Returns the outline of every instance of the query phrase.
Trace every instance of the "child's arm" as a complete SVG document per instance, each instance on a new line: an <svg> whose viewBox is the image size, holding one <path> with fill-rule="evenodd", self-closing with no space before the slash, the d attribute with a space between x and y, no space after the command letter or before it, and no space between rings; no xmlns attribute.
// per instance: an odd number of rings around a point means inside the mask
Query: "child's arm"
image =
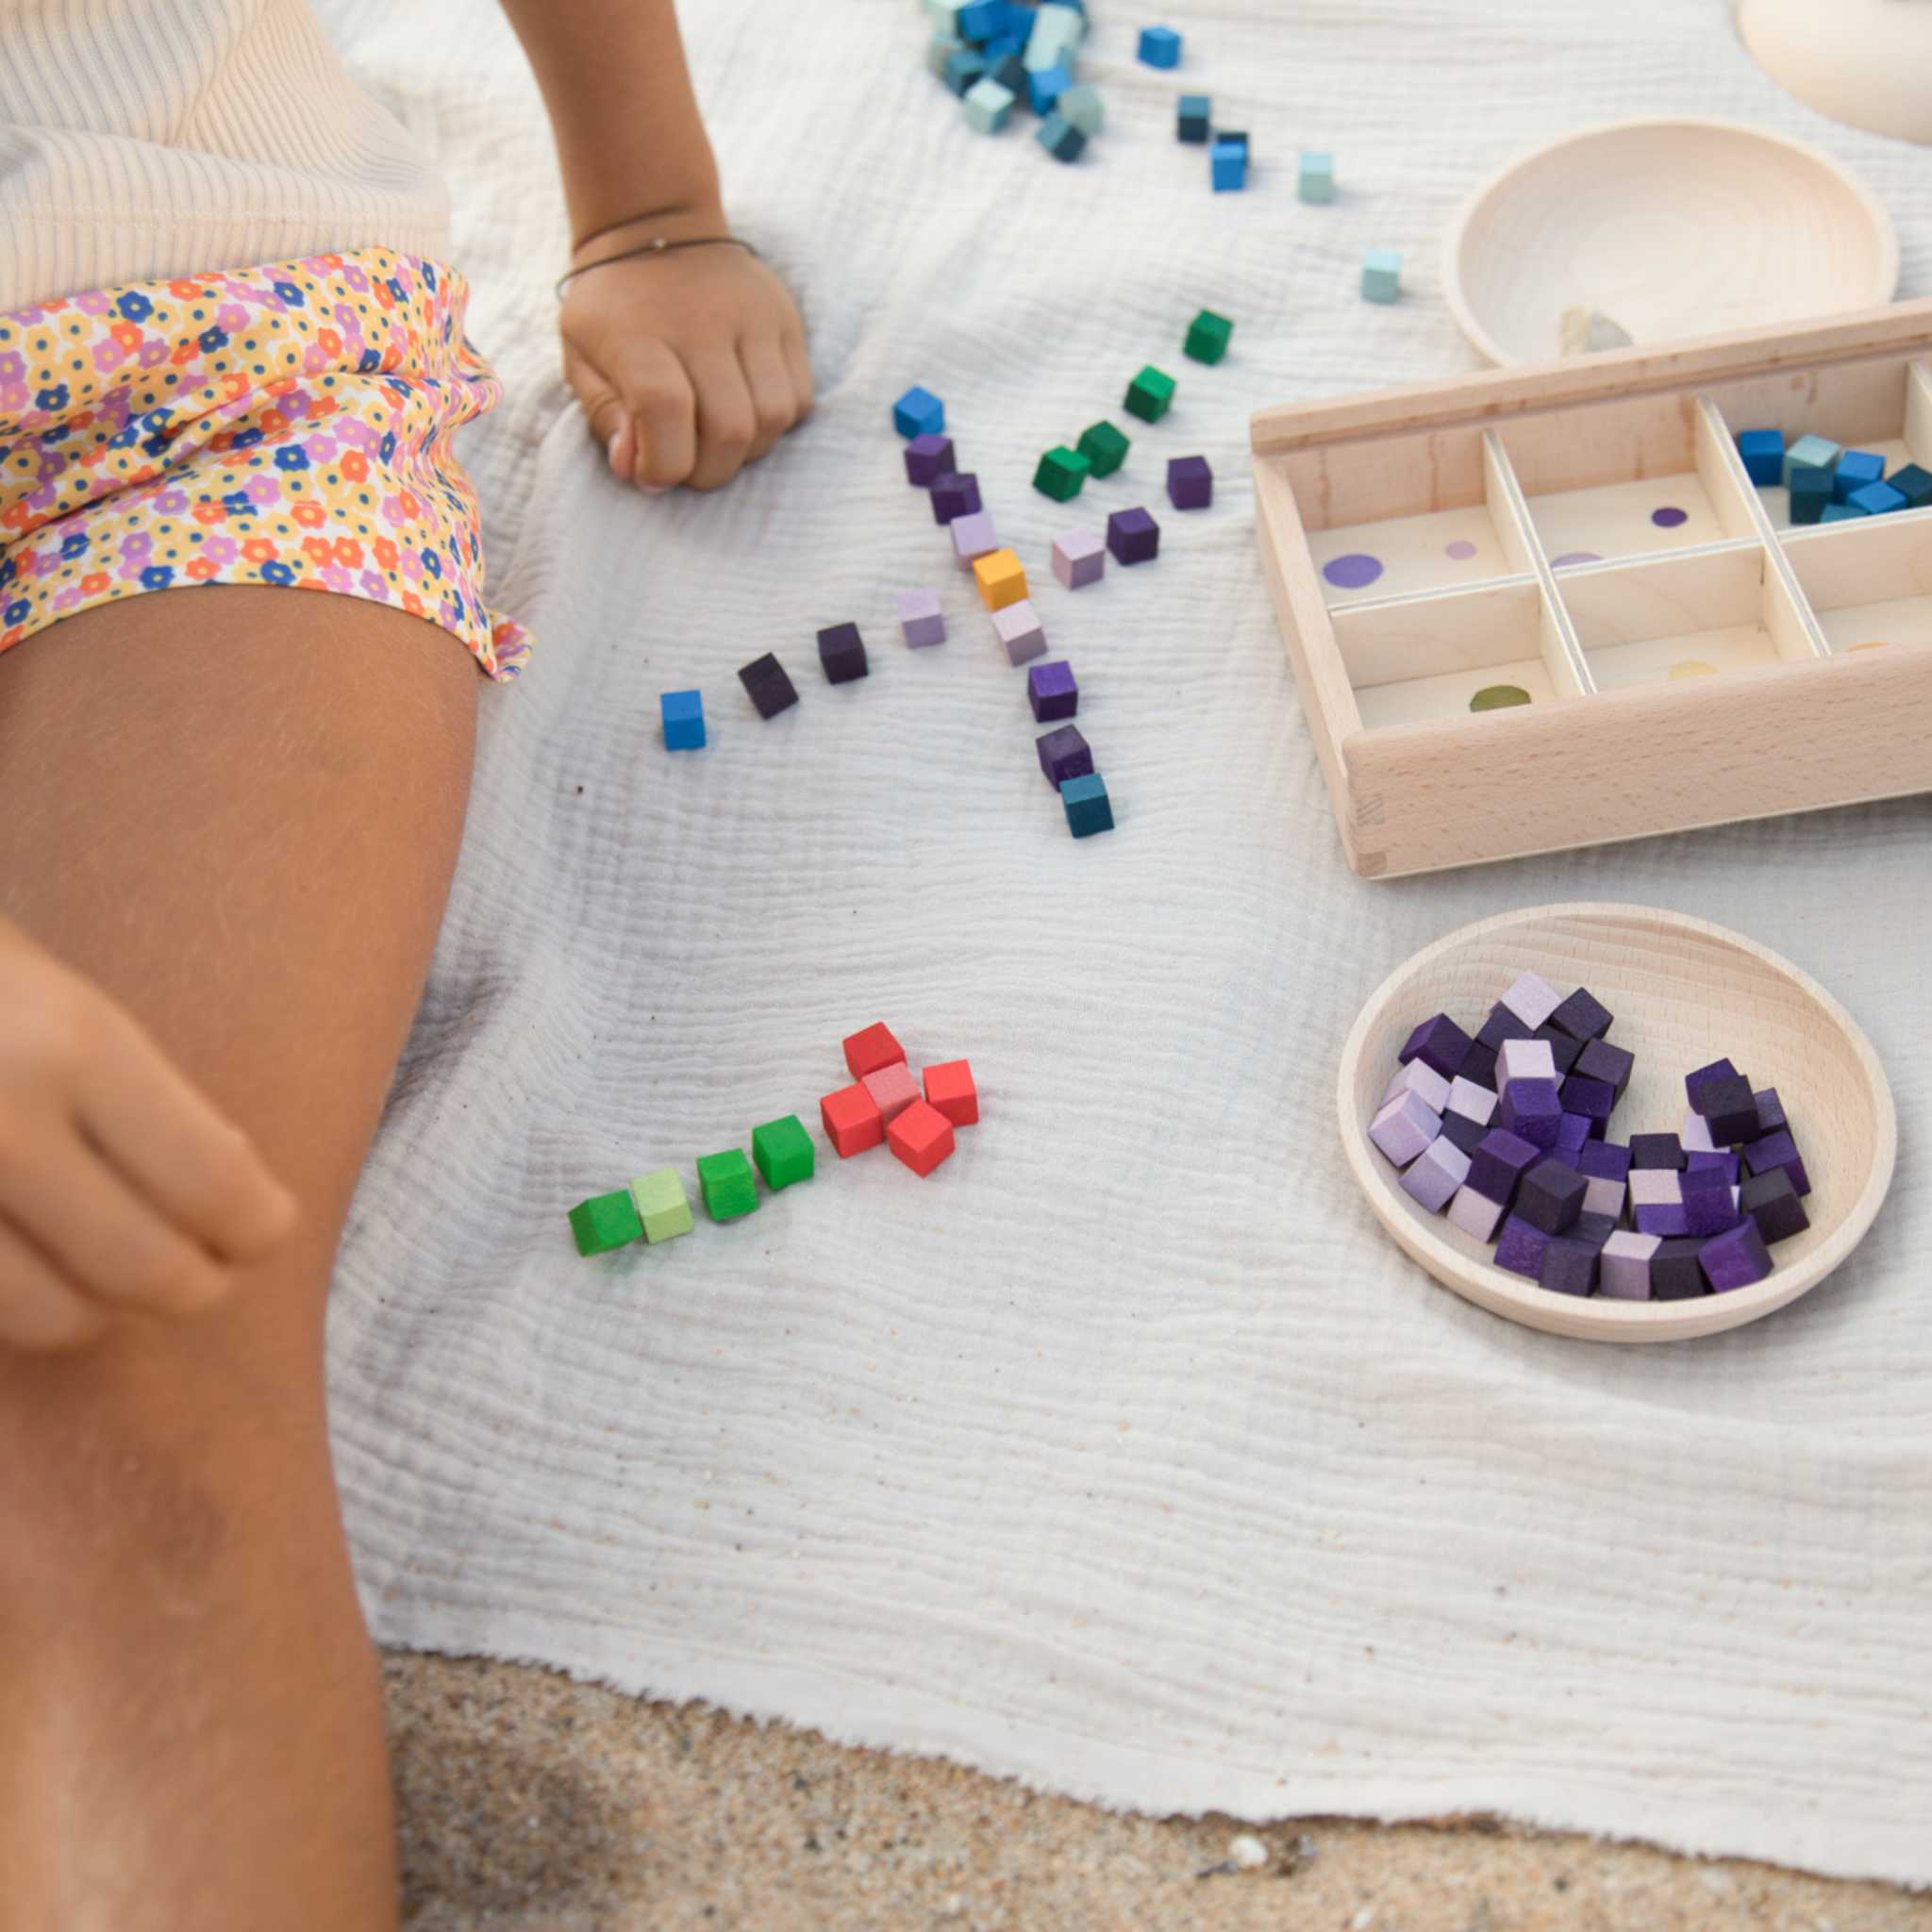
<svg viewBox="0 0 1932 1932"><path fill-rule="evenodd" d="M648 489L718 487L800 421L811 404L811 381L802 322L783 284L754 257L735 246L690 248L612 263L571 281L561 313L565 373L614 471ZM728 234L716 167L695 103L671 0L502 0L534 69L552 121L573 228L573 269L613 257L652 240Z"/></svg>

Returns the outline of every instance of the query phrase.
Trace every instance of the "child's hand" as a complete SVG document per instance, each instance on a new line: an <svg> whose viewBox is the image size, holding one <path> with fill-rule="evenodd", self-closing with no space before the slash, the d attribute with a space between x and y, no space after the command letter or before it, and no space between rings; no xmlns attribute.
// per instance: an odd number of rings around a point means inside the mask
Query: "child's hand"
<svg viewBox="0 0 1932 1932"><path fill-rule="evenodd" d="M569 284L561 312L565 374L614 473L651 491L684 484L697 490L714 490L770 450L811 408L811 377L801 317L781 281L756 258L733 245L678 249L600 266ZM608 239L583 250L586 261L616 251Z"/></svg>
<svg viewBox="0 0 1932 1932"><path fill-rule="evenodd" d="M249 1142L175 1066L127 1011L47 955L16 927L0 919L0 1345L32 1349L74 1347L95 1339L117 1312L178 1317L205 1310L228 1295L238 1265L262 1258L291 1231L298 1207Z"/></svg>

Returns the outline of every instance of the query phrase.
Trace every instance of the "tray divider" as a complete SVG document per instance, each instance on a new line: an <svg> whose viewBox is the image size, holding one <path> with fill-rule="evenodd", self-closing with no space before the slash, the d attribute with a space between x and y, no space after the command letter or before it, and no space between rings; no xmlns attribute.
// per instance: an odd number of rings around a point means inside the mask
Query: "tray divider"
<svg viewBox="0 0 1932 1932"><path fill-rule="evenodd" d="M1560 696L1596 695L1596 685L1568 610L1559 592L1544 545L1538 533L1518 477L1499 433L1488 428L1483 440L1486 492L1490 510L1503 546L1519 572L1536 577L1540 592L1543 656L1553 685Z"/></svg>
<svg viewBox="0 0 1932 1932"><path fill-rule="evenodd" d="M1932 470L1932 363L1916 359L1908 367L1904 437L1911 461Z"/></svg>

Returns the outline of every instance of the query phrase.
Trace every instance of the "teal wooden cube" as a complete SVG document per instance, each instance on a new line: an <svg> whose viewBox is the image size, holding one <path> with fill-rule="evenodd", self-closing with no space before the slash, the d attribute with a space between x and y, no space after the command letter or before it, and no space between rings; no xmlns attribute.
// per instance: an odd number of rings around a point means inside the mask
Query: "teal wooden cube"
<svg viewBox="0 0 1932 1932"><path fill-rule="evenodd" d="M1184 351L1189 358L1208 365L1218 363L1226 352L1234 325L1231 320L1210 309L1200 310L1190 325L1184 343Z"/></svg>
<svg viewBox="0 0 1932 1932"><path fill-rule="evenodd" d="M812 1178L815 1173L815 1146L808 1131L795 1114L763 1124L752 1131L752 1157L767 1186L776 1192L801 1180Z"/></svg>
<svg viewBox="0 0 1932 1932"><path fill-rule="evenodd" d="M750 1162L741 1149L736 1148L698 1158L696 1165L701 1192L707 1211L714 1222L724 1222L746 1215L758 1208L757 1182Z"/></svg>
<svg viewBox="0 0 1932 1932"><path fill-rule="evenodd" d="M1834 469L1842 452L1841 446L1821 436L1807 434L1790 444L1785 451L1783 461L1783 480L1789 486L1793 471L1798 468L1814 467L1829 472Z"/></svg>
<svg viewBox="0 0 1932 1932"><path fill-rule="evenodd" d="M1303 151L1300 155L1297 186L1298 199L1307 204L1330 204L1336 199L1336 192L1332 153L1325 151Z"/></svg>
<svg viewBox="0 0 1932 1932"><path fill-rule="evenodd" d="M1932 505L1932 473L1915 463L1908 463L1895 471L1885 480L1904 496L1907 508L1917 508Z"/></svg>
<svg viewBox="0 0 1932 1932"><path fill-rule="evenodd" d="M1170 408L1176 387L1175 380L1151 364L1142 368L1131 381L1124 394L1123 407L1131 414L1150 424L1159 421Z"/></svg>
<svg viewBox="0 0 1932 1932"><path fill-rule="evenodd" d="M1206 145L1209 139L1211 121L1211 96L1182 94L1178 100L1176 114L1176 133L1178 142L1188 144Z"/></svg>
<svg viewBox="0 0 1932 1932"><path fill-rule="evenodd" d="M1400 252L1385 248L1372 248L1365 253L1361 276L1361 294L1365 299L1380 303L1394 303L1401 293L1400 278L1402 259Z"/></svg>
<svg viewBox="0 0 1932 1932"><path fill-rule="evenodd" d="M1097 137L1103 128L1105 117L1102 97L1091 83L1079 83L1063 91L1056 103L1055 111L1067 123L1090 140Z"/></svg>
<svg viewBox="0 0 1932 1932"><path fill-rule="evenodd" d="M1015 103L1016 96L1009 89L989 75L975 82L962 97L965 119L975 130L985 134L994 134L1004 126Z"/></svg>
<svg viewBox="0 0 1932 1932"><path fill-rule="evenodd" d="M1091 476L1102 478L1112 475L1120 469L1130 448L1130 440L1108 420L1102 420L1089 426L1078 439L1077 452L1087 459Z"/></svg>
<svg viewBox="0 0 1932 1932"><path fill-rule="evenodd" d="M1070 121L1060 109L1057 108L1042 118L1035 133L1035 140L1058 160L1068 163L1077 160L1087 142L1087 137L1080 127Z"/></svg>
<svg viewBox="0 0 1932 1932"><path fill-rule="evenodd" d="M628 1190L621 1190L586 1199L569 1210L568 1217L579 1256L590 1257L613 1250L640 1239L643 1231L636 1208Z"/></svg>
<svg viewBox="0 0 1932 1932"><path fill-rule="evenodd" d="M1814 525L1821 521L1824 510L1832 501L1832 473L1824 467L1807 465L1791 468L1789 473L1790 517L1793 525Z"/></svg>
<svg viewBox="0 0 1932 1932"><path fill-rule="evenodd" d="M1114 821L1105 785L1098 774L1091 772L1065 779L1058 788L1070 832L1074 839L1086 838L1113 828Z"/></svg>

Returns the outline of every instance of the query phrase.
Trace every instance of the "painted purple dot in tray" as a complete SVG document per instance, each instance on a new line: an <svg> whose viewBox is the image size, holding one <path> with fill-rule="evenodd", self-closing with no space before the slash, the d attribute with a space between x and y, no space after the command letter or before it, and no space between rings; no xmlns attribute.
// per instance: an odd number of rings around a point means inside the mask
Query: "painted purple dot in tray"
<svg viewBox="0 0 1932 1932"><path fill-rule="evenodd" d="M1465 539L1451 540L1445 546L1444 555L1453 559L1460 561L1473 558L1477 554L1477 545L1472 541Z"/></svg>
<svg viewBox="0 0 1932 1932"><path fill-rule="evenodd" d="M1688 520L1688 512L1679 507L1672 506L1662 506L1651 512L1651 522L1660 528L1674 528L1684 525Z"/></svg>
<svg viewBox="0 0 1932 1932"><path fill-rule="evenodd" d="M1553 567L1562 567L1602 560L1600 554L1583 550L1565 552L1550 559Z"/></svg>
<svg viewBox="0 0 1932 1932"><path fill-rule="evenodd" d="M1366 553L1347 553L1332 558L1324 566L1323 575L1330 584L1340 589L1352 590L1364 588L1373 583L1383 574L1384 566L1380 558Z"/></svg>

